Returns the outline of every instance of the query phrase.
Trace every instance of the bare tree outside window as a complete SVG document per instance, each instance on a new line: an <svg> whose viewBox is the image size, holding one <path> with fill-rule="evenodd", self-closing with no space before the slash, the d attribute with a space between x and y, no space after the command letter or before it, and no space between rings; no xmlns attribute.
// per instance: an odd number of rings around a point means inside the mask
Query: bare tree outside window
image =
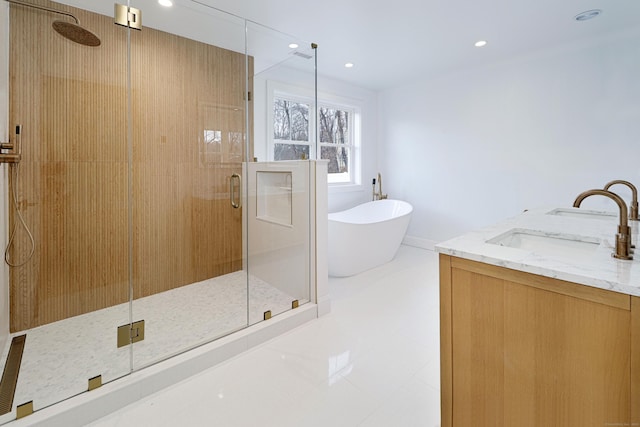
<svg viewBox="0 0 640 427"><path fill-rule="evenodd" d="M274 160L296 160L309 158L309 104L295 102L279 98L274 98L274 120L273 124L274 138ZM302 144L296 144L293 142L299 142Z"/></svg>
<svg viewBox="0 0 640 427"><path fill-rule="evenodd" d="M293 160L310 159L309 155L310 151L308 145L290 144L280 144L276 143L274 146L274 160L278 161L287 160Z"/></svg>
<svg viewBox="0 0 640 427"><path fill-rule="evenodd" d="M329 160L328 173L349 173L349 147L350 143L349 138L349 112L338 109L325 107L321 107L319 111L319 126L321 149L321 159Z"/></svg>
<svg viewBox="0 0 640 427"><path fill-rule="evenodd" d="M328 184L356 184L360 183L358 160L360 151L359 130L360 111L358 104L351 104L349 100L337 97L335 102L320 100L316 111L314 107L314 100L304 95L283 92L277 93L274 89L272 100L273 115L272 130L273 139L268 142L275 161L310 159L328 160ZM316 142L316 127L318 133Z"/></svg>
<svg viewBox="0 0 640 427"><path fill-rule="evenodd" d="M290 117L289 106L290 102L285 100L275 98L274 101L274 118L273 125L274 135L274 139L279 140L290 140Z"/></svg>

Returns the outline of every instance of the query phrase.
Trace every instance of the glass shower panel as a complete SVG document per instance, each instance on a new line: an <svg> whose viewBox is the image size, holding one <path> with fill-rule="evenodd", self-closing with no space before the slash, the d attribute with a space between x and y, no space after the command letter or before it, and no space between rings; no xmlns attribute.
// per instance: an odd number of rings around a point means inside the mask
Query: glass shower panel
<svg viewBox="0 0 640 427"><path fill-rule="evenodd" d="M247 163L248 194L247 205L250 323L255 323L274 315L288 311L310 301L313 267L311 260L312 233L316 231L310 228L313 201L311 197L316 164L308 159L316 159L316 46L291 36L252 22L247 22L247 55L254 60L253 86L254 90L253 116L260 119L255 119L252 140L258 162Z"/></svg>
<svg viewBox="0 0 640 427"><path fill-rule="evenodd" d="M314 164L309 161L283 161L279 162L255 162L247 164L249 186L247 203L248 239L250 324L254 324L307 303L310 299L310 269L309 188L309 179L310 169Z"/></svg>
<svg viewBox="0 0 640 427"><path fill-rule="evenodd" d="M113 25L113 17L45 0L35 0L29 5L11 3L9 7L9 128L21 126L19 136L12 134L11 138L19 145L20 161L10 166L9 230L14 233L8 248L11 340L25 337L17 384L10 412L0 416L0 423L15 419L18 405L24 411L40 409L127 374L131 369L130 348L116 346L117 326L130 323L129 270L127 122L126 33ZM81 40L64 30L72 20L74 15L93 36L84 30ZM3 352L1 364L14 362L6 355L16 348L6 347Z"/></svg>
<svg viewBox="0 0 640 427"><path fill-rule="evenodd" d="M224 336L247 326L247 276L243 266L243 190L242 163L253 155L247 144L246 128L247 62L244 55L245 33L243 20L197 3L190 3L188 7L176 3L169 11L155 2L132 2L132 6L143 10L142 31L131 30L131 78L133 151L132 156L133 261L133 321L145 321L145 339L133 344L134 369L138 369Z"/></svg>
<svg viewBox="0 0 640 427"><path fill-rule="evenodd" d="M33 0L30 4L10 4L8 37L0 36L9 49L9 124L19 135L12 135L20 161L8 166L10 179L9 227L16 230L8 246L11 338L26 337L14 401L8 413L0 413L0 424L15 420L18 406L25 412L37 410L290 309L311 300L311 199L316 153L315 46L207 6L205 1L177 4L169 11L150 0L126 3L144 12L141 31L114 24L113 5L85 0L64 1ZM292 93L297 108L294 122L288 123L289 140L277 144L301 145L274 162L274 96L282 112ZM89 32L64 24L65 19L83 23ZM6 344L0 363L4 364L15 347Z"/></svg>

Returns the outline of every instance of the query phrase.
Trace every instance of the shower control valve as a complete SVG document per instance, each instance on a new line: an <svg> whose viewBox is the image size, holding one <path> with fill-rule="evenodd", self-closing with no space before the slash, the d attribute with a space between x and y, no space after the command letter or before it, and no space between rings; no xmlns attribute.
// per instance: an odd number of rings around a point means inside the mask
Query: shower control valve
<svg viewBox="0 0 640 427"><path fill-rule="evenodd" d="M21 127L17 125L16 130L16 139L15 143L9 142L0 142L0 163L19 163L21 159L20 140L20 133ZM2 150L8 150L8 153L2 152Z"/></svg>

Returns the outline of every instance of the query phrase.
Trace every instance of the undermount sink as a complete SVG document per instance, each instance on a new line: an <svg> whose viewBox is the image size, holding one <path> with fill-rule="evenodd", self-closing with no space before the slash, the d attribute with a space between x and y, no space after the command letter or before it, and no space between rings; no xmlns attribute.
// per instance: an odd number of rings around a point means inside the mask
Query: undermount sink
<svg viewBox="0 0 640 427"><path fill-rule="evenodd" d="M572 217L579 218L601 220L615 220L618 216L618 214L614 212L600 211L591 210L574 208L558 208L546 213L548 215L552 215Z"/></svg>
<svg viewBox="0 0 640 427"><path fill-rule="evenodd" d="M487 243L529 251L534 253L552 258L572 259L588 257L592 256L596 251L601 243L598 239L582 236L576 236L561 234L548 235L531 230L519 229L512 229L505 233L488 240Z"/></svg>

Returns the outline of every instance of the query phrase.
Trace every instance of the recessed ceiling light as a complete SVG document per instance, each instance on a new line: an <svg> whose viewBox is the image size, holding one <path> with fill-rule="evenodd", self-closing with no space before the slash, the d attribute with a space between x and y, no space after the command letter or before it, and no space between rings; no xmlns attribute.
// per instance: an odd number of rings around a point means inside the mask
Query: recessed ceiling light
<svg viewBox="0 0 640 427"><path fill-rule="evenodd" d="M158 3L163 6L165 7L169 7L173 6L173 2L170 0L158 0Z"/></svg>
<svg viewBox="0 0 640 427"><path fill-rule="evenodd" d="M298 48L299 46L298 44L294 43L290 43L288 46L289 48L294 49Z"/></svg>
<svg viewBox="0 0 640 427"><path fill-rule="evenodd" d="M488 42L484 40L480 40L474 43L476 44L473 44L477 47L482 47L486 46Z"/></svg>
<svg viewBox="0 0 640 427"><path fill-rule="evenodd" d="M345 67L348 68L353 68L354 66L354 64L349 62L350 63L345 63Z"/></svg>
<svg viewBox="0 0 640 427"><path fill-rule="evenodd" d="M599 16L602 12L602 10L598 9L592 9L594 10L590 10L580 13L573 18L577 21L584 21L592 19Z"/></svg>

